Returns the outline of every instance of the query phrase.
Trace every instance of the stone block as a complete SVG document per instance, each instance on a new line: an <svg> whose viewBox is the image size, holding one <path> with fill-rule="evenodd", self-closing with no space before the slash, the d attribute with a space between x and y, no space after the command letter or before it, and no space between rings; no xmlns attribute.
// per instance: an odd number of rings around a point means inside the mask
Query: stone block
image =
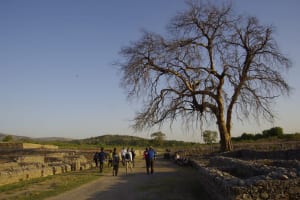
<svg viewBox="0 0 300 200"><path fill-rule="evenodd" d="M27 156L22 156L18 157L17 162L22 163L40 163L44 164L45 163L45 159L44 156L36 155L25 155Z"/></svg>
<svg viewBox="0 0 300 200"><path fill-rule="evenodd" d="M53 175L53 168L48 166L46 166L42 168L41 171L41 177L45 177L51 175Z"/></svg>

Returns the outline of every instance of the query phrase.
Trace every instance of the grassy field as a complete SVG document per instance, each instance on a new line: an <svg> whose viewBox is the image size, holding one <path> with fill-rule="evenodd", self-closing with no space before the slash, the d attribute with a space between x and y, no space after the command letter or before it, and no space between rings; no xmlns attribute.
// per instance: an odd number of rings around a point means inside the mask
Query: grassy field
<svg viewBox="0 0 300 200"><path fill-rule="evenodd" d="M0 200L26 200L33 199L37 200L44 199L48 197L56 195L77 187L88 182L90 182L101 177L97 169L94 169L76 172L71 172L57 175L34 179L4 186L0 186ZM298 144L300 138L299 136L300 134L288 135L293 138L285 138L281 139L275 138L268 138L268 140L262 140L254 141L250 140L235 142L234 140L234 145L239 148L243 147L244 148L249 149L254 145L261 147L274 146L274 150L277 150L278 148L282 148L282 145L286 146L295 145L294 143ZM84 144L77 144L71 147L77 149L98 149L100 147L98 145ZM186 184L184 184L184 180L176 181L174 177L166 177L160 180L162 184L163 183L175 183L182 182L181 185L186 186ZM200 144L200 147L214 150L218 150L219 144L209 145ZM177 146L171 146L172 150L180 149L193 148L193 145L188 147L179 145ZM161 156L164 152L166 147L155 147L156 150ZM120 146L116 145L115 146L103 145L106 149L111 149L116 146L120 150L124 145ZM139 150L143 151L145 147L141 145L133 146L135 150ZM67 149L71 146L67 143L62 142L60 145L61 149L63 147ZM159 188L164 189L164 184L159 187L151 188L156 192L160 191ZM170 188L175 188L178 186L175 184ZM141 188L139 189L143 190L146 188ZM196 188L193 192L198 190ZM97 146L98 148L94 148ZM169 188L165 188L167 190Z"/></svg>
<svg viewBox="0 0 300 200"><path fill-rule="evenodd" d="M88 170L75 172L70 172L68 173L55 175L47 177L39 178L34 179L13 184L6 185L0 187L0 200L33 200L31 199L38 200L43 199L47 197L53 196L76 187L83 184L97 179L101 176L96 168Z"/></svg>

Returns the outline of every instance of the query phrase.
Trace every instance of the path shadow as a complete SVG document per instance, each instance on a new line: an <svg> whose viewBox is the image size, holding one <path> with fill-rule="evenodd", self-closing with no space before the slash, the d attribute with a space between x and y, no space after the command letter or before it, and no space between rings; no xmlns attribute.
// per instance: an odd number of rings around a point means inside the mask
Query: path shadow
<svg viewBox="0 0 300 200"><path fill-rule="evenodd" d="M111 181L111 183L107 182L100 183L109 185L104 189L106 190L97 191L87 198L87 200L100 200L98 199L113 200L119 199L126 200L149 200L166 199L189 200L194 200L198 199L207 200L211 199L201 186L201 181L197 174L197 172L191 168L189 169L177 166L169 161L158 160L156 163L155 173L148 175L145 168L141 166L135 169L133 173L126 175L122 173L117 177L113 177L109 173L104 176L111 176L104 179L106 181Z"/></svg>

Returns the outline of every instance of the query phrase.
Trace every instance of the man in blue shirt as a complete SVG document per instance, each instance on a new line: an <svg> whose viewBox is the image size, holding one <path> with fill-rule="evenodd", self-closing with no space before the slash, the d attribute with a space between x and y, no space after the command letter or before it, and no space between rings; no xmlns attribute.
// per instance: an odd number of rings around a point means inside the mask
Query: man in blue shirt
<svg viewBox="0 0 300 200"><path fill-rule="evenodd" d="M104 149L105 148L101 147L101 150L99 154L98 153L99 157L100 169L100 173L104 172L103 171L103 168L106 157L106 152L105 154Z"/></svg>
<svg viewBox="0 0 300 200"><path fill-rule="evenodd" d="M151 170L151 174L155 173L154 172L154 164L155 154L156 154L153 148L151 147L149 147L147 155L147 157L149 165L147 167L147 174L149 174L149 166Z"/></svg>

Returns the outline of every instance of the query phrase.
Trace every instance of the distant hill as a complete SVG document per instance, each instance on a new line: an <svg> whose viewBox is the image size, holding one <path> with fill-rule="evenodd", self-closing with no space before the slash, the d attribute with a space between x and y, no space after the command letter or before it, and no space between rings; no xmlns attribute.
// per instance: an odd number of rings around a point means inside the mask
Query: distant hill
<svg viewBox="0 0 300 200"><path fill-rule="evenodd" d="M0 133L0 141L2 141L4 137L9 136L7 135L12 136L13 140L13 141L17 141L32 142L32 141L43 142L60 141L71 141L74 139L59 137L46 137L36 138L24 136L12 135L14 134L8 134Z"/></svg>
<svg viewBox="0 0 300 200"><path fill-rule="evenodd" d="M121 135L104 135L100 136L84 139L71 141L80 144L85 144L101 146L101 145L116 146L122 146L126 147L137 146L144 147L152 145L153 146L188 146L197 145L200 143L189 142L170 140L164 140L163 143L157 143L157 141L150 139L143 138L135 136Z"/></svg>
<svg viewBox="0 0 300 200"><path fill-rule="evenodd" d="M91 145L96 146L121 146L128 147L137 146L144 147L152 145L153 146L185 146L198 145L199 143L179 141L170 140L166 140L162 143L158 143L154 140L135 136L123 135L105 135L83 139L75 139L59 137L53 137L35 138L23 136L20 136L9 134L0 133L0 141L2 141L5 136L9 135L13 137L13 141L27 142L47 144L52 144L60 146L63 148L73 146L82 147Z"/></svg>
<svg viewBox="0 0 300 200"><path fill-rule="evenodd" d="M0 141L2 141L5 137L9 135L10 136L12 136L14 142L15 141L28 140L32 139L30 137L22 136L14 135L10 134L0 133Z"/></svg>
<svg viewBox="0 0 300 200"><path fill-rule="evenodd" d="M103 135L101 136L93 137L85 139L77 140L78 141L85 144L93 144L117 145L131 145L131 146L148 144L150 140L148 139L143 138L134 136L122 135Z"/></svg>
<svg viewBox="0 0 300 200"><path fill-rule="evenodd" d="M55 141L72 141L75 139L60 137L44 137L40 138L32 138L32 140L37 141L42 141L46 142Z"/></svg>

